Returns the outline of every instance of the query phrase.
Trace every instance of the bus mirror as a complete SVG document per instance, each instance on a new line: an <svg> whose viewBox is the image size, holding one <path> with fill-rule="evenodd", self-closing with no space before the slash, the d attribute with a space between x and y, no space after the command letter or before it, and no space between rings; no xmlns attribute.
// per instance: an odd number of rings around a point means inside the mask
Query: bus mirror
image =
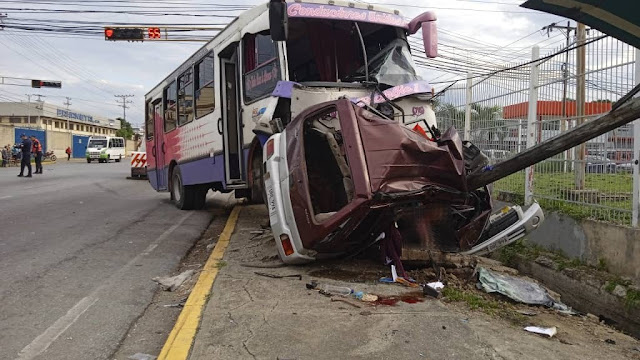
<svg viewBox="0 0 640 360"><path fill-rule="evenodd" d="M408 26L408 34L415 34L420 29L422 29L422 36L425 53L428 58L433 58L437 57L437 43L438 43L436 22L437 18L433 12L426 12L411 20Z"/></svg>
<svg viewBox="0 0 640 360"><path fill-rule="evenodd" d="M271 0L269 4L269 24L271 37L273 41L286 41L288 33L288 23L287 6L285 2L281 0Z"/></svg>

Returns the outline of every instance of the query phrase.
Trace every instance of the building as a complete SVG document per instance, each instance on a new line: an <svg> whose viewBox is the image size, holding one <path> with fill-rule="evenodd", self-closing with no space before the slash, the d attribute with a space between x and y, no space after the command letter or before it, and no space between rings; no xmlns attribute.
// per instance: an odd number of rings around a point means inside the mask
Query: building
<svg viewBox="0 0 640 360"><path fill-rule="evenodd" d="M0 102L0 144L13 144L18 142L20 133L33 134L42 142L44 151L53 151L59 157L64 156L66 148L70 146L74 157L84 157L88 138L93 135L115 136L116 131L120 129L120 121L88 113L65 108L43 102Z"/></svg>
<svg viewBox="0 0 640 360"><path fill-rule="evenodd" d="M587 141L586 146L588 154L593 155L604 156L617 162L631 161L633 157L633 124L627 124L608 133ZM566 101L564 112L567 116L563 116L562 101L538 101L536 121L543 126L538 126L537 133L537 142L544 141L559 134L562 130L561 120L566 119L566 126L570 128L576 125L576 101ZM522 149L526 148L526 128L528 112L528 103L524 102L503 107L502 113L508 128L508 135L504 138L506 147ZM612 103L608 101L585 102L585 121L593 120L610 111L612 107Z"/></svg>

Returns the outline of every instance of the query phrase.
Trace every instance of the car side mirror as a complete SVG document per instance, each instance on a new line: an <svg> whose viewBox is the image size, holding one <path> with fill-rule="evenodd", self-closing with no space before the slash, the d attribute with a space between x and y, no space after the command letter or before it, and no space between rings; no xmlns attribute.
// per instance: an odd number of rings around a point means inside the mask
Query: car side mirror
<svg viewBox="0 0 640 360"><path fill-rule="evenodd" d="M437 45L438 41L437 34L436 15L432 12L426 12L411 20L408 26L408 34L415 34L420 29L422 29L423 44L426 56L429 58L433 58L437 57Z"/></svg>
<svg viewBox="0 0 640 360"><path fill-rule="evenodd" d="M269 4L269 24L271 39L274 41L286 41L288 36L288 23L287 4L282 0L271 0Z"/></svg>

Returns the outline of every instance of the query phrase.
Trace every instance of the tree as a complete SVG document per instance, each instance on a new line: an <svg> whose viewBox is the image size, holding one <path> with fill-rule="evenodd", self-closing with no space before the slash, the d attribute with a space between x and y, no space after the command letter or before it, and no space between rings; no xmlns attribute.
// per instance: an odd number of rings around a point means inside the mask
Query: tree
<svg viewBox="0 0 640 360"><path fill-rule="evenodd" d="M121 128L116 132L116 136L125 138L126 139L131 139L134 134L133 128L132 127L130 123L124 119L119 117L119 118L115 119L120 121Z"/></svg>

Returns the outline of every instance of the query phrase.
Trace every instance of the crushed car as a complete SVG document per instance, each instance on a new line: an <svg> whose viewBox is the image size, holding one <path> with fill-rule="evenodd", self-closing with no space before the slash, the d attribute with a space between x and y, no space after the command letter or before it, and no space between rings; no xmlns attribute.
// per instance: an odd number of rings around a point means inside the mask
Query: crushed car
<svg viewBox="0 0 640 360"><path fill-rule="evenodd" d="M265 145L263 175L271 224L280 257L287 264L303 263L321 259L354 255L381 241L396 241L400 234L402 245L448 252L481 255L517 240L538 227L545 218L541 209L536 202L525 211L517 206L507 207L492 215L491 189L486 186L476 189L468 189L466 175L488 165L488 158L470 142L463 142L454 127L442 133L435 125L424 122L426 130L418 125L413 128L392 119L360 100L345 98L324 102L306 109L293 119L282 132L272 135Z"/></svg>

